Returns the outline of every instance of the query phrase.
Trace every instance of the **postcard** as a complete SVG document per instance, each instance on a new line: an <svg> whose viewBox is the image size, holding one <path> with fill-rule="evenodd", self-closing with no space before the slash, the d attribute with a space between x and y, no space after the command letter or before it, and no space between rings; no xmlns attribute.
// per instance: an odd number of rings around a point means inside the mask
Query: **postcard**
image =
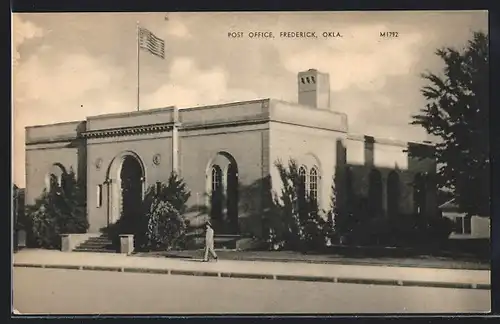
<svg viewBox="0 0 500 324"><path fill-rule="evenodd" d="M490 258L489 64L488 11L355 11L339 12L13 13L13 42L13 313L22 315L121 314L193 315L200 314L337 314L488 313L491 307Z"/></svg>

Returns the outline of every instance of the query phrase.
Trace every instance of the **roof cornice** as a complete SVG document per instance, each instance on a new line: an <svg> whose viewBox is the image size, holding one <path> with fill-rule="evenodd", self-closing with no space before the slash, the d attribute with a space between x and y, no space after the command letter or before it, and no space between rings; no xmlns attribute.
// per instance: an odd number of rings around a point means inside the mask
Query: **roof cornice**
<svg viewBox="0 0 500 324"><path fill-rule="evenodd" d="M92 130L81 133L81 137L89 139L98 138L112 137L116 137L132 135L147 134L169 131L173 128L174 124L173 121L169 123L156 124L133 126L123 127L106 129L96 130Z"/></svg>

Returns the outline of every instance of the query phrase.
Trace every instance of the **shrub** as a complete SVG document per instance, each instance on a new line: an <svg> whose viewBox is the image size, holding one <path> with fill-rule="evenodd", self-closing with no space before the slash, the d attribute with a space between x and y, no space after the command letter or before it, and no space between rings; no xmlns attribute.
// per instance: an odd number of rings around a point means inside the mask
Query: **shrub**
<svg viewBox="0 0 500 324"><path fill-rule="evenodd" d="M364 221L354 227L349 237L349 244L356 245L374 245L401 247L415 247L438 244L449 237L452 227L452 223L447 218L435 217L423 217L419 215L398 215L397 217L391 218L381 218Z"/></svg>
<svg viewBox="0 0 500 324"><path fill-rule="evenodd" d="M136 244L139 248L146 249L170 248L176 244L182 244L181 239L191 222L183 216L187 210L187 202L191 194L186 185L183 179L178 176L175 172L171 172L170 176L167 184L158 182L150 186L146 192L143 204L143 213L141 218L136 222L134 230ZM173 235L173 237L164 237L164 235ZM167 224L164 222L172 222L172 224Z"/></svg>
<svg viewBox="0 0 500 324"><path fill-rule="evenodd" d="M438 243L444 241L448 239L452 231L453 227L453 222L449 219L445 217L430 217L426 218L419 222L418 226L419 226L420 230L429 242L434 243Z"/></svg>
<svg viewBox="0 0 500 324"><path fill-rule="evenodd" d="M60 248L60 238L61 230L59 226L59 222L56 220L60 217L59 210L54 205L49 202L49 194L44 193L38 202L36 203L37 207L30 208L30 216L32 228L31 229L31 241L37 247L52 249Z"/></svg>
<svg viewBox="0 0 500 324"><path fill-rule="evenodd" d="M61 186L52 185L49 191L44 190L42 194L33 205L27 206L25 224L29 241L36 246L46 248L60 248L61 242L60 234L67 233L85 233L88 228L88 223L85 210L86 206L85 196L78 183L75 175L72 170L70 172L62 175Z"/></svg>
<svg viewBox="0 0 500 324"><path fill-rule="evenodd" d="M265 214L265 222L267 227L269 248L274 250L278 249L303 250L317 249L326 245L327 235L329 235L328 227L330 224L321 217L317 202L310 199L304 190L305 186L298 172L298 168L297 164L294 160L290 160L288 166L284 166L279 160L274 164L277 168L283 185L280 195L274 194L273 204Z"/></svg>
<svg viewBox="0 0 500 324"><path fill-rule="evenodd" d="M147 240L147 247L152 250L173 248L175 244L186 232L186 222L174 206L168 202L157 200L153 200L150 210L146 216L148 220L146 236Z"/></svg>
<svg viewBox="0 0 500 324"><path fill-rule="evenodd" d="M144 202L145 212L148 212L154 200L160 200L165 202L169 202L181 215L185 213L187 208L187 202L191 195L190 191L187 188L187 186L183 179L178 176L175 172L172 172L168 180L167 184L163 183L157 183L150 186L147 191L145 195Z"/></svg>
<svg viewBox="0 0 500 324"><path fill-rule="evenodd" d="M61 227L64 233L85 233L89 226L86 214L86 197L85 192L77 181L74 173L71 169L70 172L63 175L62 188L62 203L59 205L62 211L60 221L62 222Z"/></svg>

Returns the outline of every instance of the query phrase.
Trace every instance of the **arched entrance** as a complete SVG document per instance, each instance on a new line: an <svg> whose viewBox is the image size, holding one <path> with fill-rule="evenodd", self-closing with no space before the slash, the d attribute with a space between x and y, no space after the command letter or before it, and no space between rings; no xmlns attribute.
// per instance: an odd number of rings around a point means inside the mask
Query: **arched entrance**
<svg viewBox="0 0 500 324"><path fill-rule="evenodd" d="M239 196L238 179L238 167L235 159L229 153L223 152L219 152L209 163L207 170L207 189L210 198L208 202L210 211L210 215L215 231L224 234L236 234L239 232L238 217Z"/></svg>
<svg viewBox="0 0 500 324"><path fill-rule="evenodd" d="M107 181L108 185L108 225L112 225L120 222L121 228L125 231L133 231L134 221L138 218L143 199L145 180L145 171L143 163L137 154L128 151L122 153L113 159L108 172L108 177Z"/></svg>
<svg viewBox="0 0 500 324"><path fill-rule="evenodd" d="M134 220L138 218L142 202L142 171L141 166L137 159L131 156L125 156L122 165L120 172L121 188L121 197L122 205L121 216L120 218L123 222L124 227L122 228L127 232L131 232L134 228Z"/></svg>

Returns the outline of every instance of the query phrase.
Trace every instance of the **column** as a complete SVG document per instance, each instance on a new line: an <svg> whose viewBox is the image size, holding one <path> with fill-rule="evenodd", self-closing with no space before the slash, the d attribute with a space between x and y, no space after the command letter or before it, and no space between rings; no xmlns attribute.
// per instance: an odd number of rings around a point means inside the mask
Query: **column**
<svg viewBox="0 0 500 324"><path fill-rule="evenodd" d="M106 183L107 191L107 215L107 226L109 226L111 222L113 204L112 206L112 180L110 179L106 179L104 183L105 185Z"/></svg>
<svg viewBox="0 0 500 324"><path fill-rule="evenodd" d="M143 201L145 197L146 187L146 180L144 176L143 175L140 179L141 183L141 197Z"/></svg>

